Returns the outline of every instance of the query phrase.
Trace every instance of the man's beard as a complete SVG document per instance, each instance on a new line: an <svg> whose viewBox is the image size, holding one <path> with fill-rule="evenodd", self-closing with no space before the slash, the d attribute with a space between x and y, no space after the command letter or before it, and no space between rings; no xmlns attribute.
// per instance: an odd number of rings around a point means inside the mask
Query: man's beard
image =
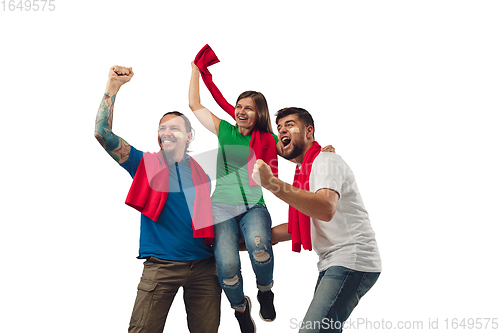
<svg viewBox="0 0 500 333"><path fill-rule="evenodd" d="M302 142L298 143L293 143L293 147L292 150L287 153L284 154L285 159L290 160L294 159L299 156L302 152L304 147L304 143Z"/></svg>

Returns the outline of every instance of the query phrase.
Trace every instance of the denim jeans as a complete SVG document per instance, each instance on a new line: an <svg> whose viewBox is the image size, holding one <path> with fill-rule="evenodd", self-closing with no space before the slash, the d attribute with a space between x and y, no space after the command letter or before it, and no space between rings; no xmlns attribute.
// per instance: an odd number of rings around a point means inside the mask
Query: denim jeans
<svg viewBox="0 0 500 333"><path fill-rule="evenodd" d="M245 205L233 205L213 204L214 228L215 235L214 244L214 250L216 261L219 281L233 309L242 310L245 306L245 296L243 290L243 279L241 273L241 267L238 244L240 236L245 240L246 246L256 278L258 289L262 291L270 291L273 284L273 273L274 261L271 240L271 218L266 206L261 204L255 205L248 209Z"/></svg>
<svg viewBox="0 0 500 333"><path fill-rule="evenodd" d="M365 295L378 279L380 273L370 273L357 271L339 266L332 266L324 271L320 272L315 290L313 299L302 323L299 333L336 332L342 332L342 326L358 303L362 296Z"/></svg>

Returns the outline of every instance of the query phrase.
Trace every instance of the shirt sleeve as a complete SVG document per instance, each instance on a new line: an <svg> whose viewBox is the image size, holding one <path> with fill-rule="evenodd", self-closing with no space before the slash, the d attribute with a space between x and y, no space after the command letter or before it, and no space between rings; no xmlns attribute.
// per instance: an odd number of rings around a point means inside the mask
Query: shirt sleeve
<svg viewBox="0 0 500 333"><path fill-rule="evenodd" d="M277 144L279 140L277 136L275 134L271 133L274 139L276 144Z"/></svg>
<svg viewBox="0 0 500 333"><path fill-rule="evenodd" d="M339 198L342 194L342 185L345 179L344 175L340 166L339 165L339 161L340 157L334 153L326 152L319 154L314 161L312 167L310 177L310 192L316 192L321 189L330 189L335 191L339 194Z"/></svg>
<svg viewBox="0 0 500 333"><path fill-rule="evenodd" d="M223 119L221 119L219 126L219 130L218 135L219 140L222 138L220 137L225 135L225 134L231 126L228 122Z"/></svg>
<svg viewBox="0 0 500 333"><path fill-rule="evenodd" d="M124 163L118 164L122 167L130 174L132 178L134 178L140 162L144 154L144 152L136 149L132 146L130 146L131 150L128 158Z"/></svg>

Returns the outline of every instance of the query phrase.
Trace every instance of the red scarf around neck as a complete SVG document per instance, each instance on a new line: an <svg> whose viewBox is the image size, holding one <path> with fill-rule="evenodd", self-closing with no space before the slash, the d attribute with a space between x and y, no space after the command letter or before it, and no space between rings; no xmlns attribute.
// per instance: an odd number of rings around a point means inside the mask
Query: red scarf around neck
<svg viewBox="0 0 500 333"><path fill-rule="evenodd" d="M292 234L292 251L299 252L301 251L301 246L306 250L312 250L311 233L310 227L311 223L310 217L302 213L293 207L289 205L289 217L288 232ZM321 146L315 141L311 147L307 150L300 168L297 164L294 179L293 186L304 190L309 191L309 179L313 161L321 151Z"/></svg>
<svg viewBox="0 0 500 333"><path fill-rule="evenodd" d="M248 170L250 185L258 185L251 176L253 171L254 164L257 159L261 159L270 166L275 177L278 177L278 168L276 144L274 138L270 132L262 132L254 128L252 132L248 162ZM207 43L199 52L196 56L194 62L199 69L203 80L206 86L219 106L225 111L235 120L235 107L228 103L216 85L213 83L212 76L207 67L208 67L219 62L219 60L210 46Z"/></svg>
<svg viewBox="0 0 500 333"><path fill-rule="evenodd" d="M168 198L169 182L169 167L161 152L154 153L145 153L141 160L126 199L126 204L136 209L146 216L156 222ZM195 187L195 199L192 220L193 238L205 238L206 243L212 243L214 236L212 209L210 195L210 186L208 178L206 174L199 164L191 157L190 162L192 180Z"/></svg>

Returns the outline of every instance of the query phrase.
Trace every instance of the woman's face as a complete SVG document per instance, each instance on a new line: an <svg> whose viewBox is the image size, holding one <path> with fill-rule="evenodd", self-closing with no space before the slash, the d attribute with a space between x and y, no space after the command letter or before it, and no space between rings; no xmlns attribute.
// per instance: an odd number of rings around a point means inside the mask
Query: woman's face
<svg viewBox="0 0 500 333"><path fill-rule="evenodd" d="M249 131L253 130L254 127L258 120L258 116L254 101L251 97L247 97L241 99L237 102L235 110L235 114L236 122L239 128L243 128Z"/></svg>

